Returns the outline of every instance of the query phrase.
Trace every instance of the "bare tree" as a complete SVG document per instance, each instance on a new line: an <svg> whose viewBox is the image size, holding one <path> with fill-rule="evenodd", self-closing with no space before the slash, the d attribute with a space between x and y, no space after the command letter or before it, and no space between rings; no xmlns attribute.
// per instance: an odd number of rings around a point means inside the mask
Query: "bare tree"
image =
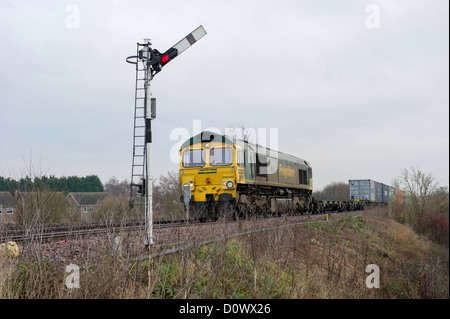
<svg viewBox="0 0 450 319"><path fill-rule="evenodd" d="M165 217L169 218L174 217L179 217L184 215L184 207L180 199L183 194L178 171L169 171L166 175L162 175L158 178L154 180L153 191L153 203L154 211L161 217Z"/></svg>
<svg viewBox="0 0 450 319"><path fill-rule="evenodd" d="M98 202L92 215L93 220L97 222L121 222L134 220L138 220L140 216L139 215L136 209L130 211L128 199L128 196L124 195L114 195L112 196L108 196Z"/></svg>
<svg viewBox="0 0 450 319"><path fill-rule="evenodd" d="M349 187L347 183L341 182L333 182L324 187L324 189L320 191L314 192L314 197L319 200L345 201L350 199L349 198Z"/></svg>
<svg viewBox="0 0 450 319"><path fill-rule="evenodd" d="M440 213L449 218L449 191L447 186L443 186L439 187L433 192L431 196L430 207L434 212Z"/></svg>
<svg viewBox="0 0 450 319"><path fill-rule="evenodd" d="M251 127L246 127L246 126L242 124L238 126L231 129L227 129L225 133L227 134L234 139L242 140L246 142L255 143L256 143L256 132L254 128L250 126Z"/></svg>
<svg viewBox="0 0 450 319"><path fill-rule="evenodd" d="M129 193L129 184L127 180L125 180L119 183L119 180L114 176L113 176L105 183L104 187L105 191L109 193L111 195L128 195Z"/></svg>
<svg viewBox="0 0 450 319"><path fill-rule="evenodd" d="M400 183L403 189L403 195L405 199L412 205L412 212L413 216L410 216L414 219L422 212L428 207L432 194L435 193L438 188L438 184L434 178L431 173L425 173L414 167L411 167L409 170L407 169L402 170L399 179L400 179Z"/></svg>
<svg viewBox="0 0 450 319"><path fill-rule="evenodd" d="M64 196L61 192L48 191L50 190L37 188L32 192L15 192L15 198L17 206L16 222L21 225L34 224L39 223L37 224L57 223L69 220L69 209Z"/></svg>

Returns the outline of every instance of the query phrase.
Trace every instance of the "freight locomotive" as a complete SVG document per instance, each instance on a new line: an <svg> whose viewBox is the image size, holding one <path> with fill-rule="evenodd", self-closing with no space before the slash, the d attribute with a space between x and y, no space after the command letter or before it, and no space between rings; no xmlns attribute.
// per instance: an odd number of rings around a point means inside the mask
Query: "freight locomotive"
<svg viewBox="0 0 450 319"><path fill-rule="evenodd" d="M243 216L280 214L285 213L291 214L318 213L330 210L335 211L360 209L360 204L352 201L340 202L318 201L312 197L313 183L312 167L309 162L303 159L264 147L256 144L208 131L204 131L184 142L180 149L180 181L184 190L188 189L190 195L188 199L189 217L199 219L214 219L227 214L234 218Z"/></svg>

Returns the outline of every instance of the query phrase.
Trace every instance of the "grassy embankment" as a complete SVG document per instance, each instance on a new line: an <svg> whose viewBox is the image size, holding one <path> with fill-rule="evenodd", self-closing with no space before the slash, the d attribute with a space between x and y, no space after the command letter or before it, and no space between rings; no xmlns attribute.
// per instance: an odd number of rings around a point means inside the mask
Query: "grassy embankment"
<svg viewBox="0 0 450 319"><path fill-rule="evenodd" d="M43 259L37 252L29 252L16 259L0 257L0 298L287 298L449 298L448 247L435 244L426 238L418 235L408 226L400 224L386 217L386 210L373 210L358 218L346 218L340 221L301 225L244 236L217 243L194 248L175 254L143 261L130 261L128 253L117 256L110 256L110 241L106 240L102 251L89 251L88 246L82 256L85 264L80 264L80 288L67 289L65 282L68 275L64 270L66 265L56 260ZM366 288L366 279L370 273L365 273L368 264L376 264L380 270L380 288Z"/></svg>

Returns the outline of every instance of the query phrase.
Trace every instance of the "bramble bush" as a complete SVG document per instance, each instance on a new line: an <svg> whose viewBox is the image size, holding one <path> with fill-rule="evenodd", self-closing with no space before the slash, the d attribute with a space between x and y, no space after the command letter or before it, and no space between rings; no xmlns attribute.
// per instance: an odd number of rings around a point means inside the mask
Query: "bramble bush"
<svg viewBox="0 0 450 319"><path fill-rule="evenodd" d="M432 211L423 211L419 216L416 222L416 228L418 232L426 235L432 240L437 243L449 246L449 221L447 217L442 214Z"/></svg>

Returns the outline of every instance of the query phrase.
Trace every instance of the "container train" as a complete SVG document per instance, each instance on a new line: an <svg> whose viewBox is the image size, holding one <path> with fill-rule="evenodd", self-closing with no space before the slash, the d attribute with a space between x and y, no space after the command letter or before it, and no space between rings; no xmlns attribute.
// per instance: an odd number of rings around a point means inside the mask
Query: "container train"
<svg viewBox="0 0 450 319"><path fill-rule="evenodd" d="M246 141L232 138L209 131L203 131L184 142L180 149L180 181L184 191L189 190L188 199L189 217L197 219L216 219L221 216L228 215L234 218L243 216L262 215L287 214L322 213L327 211L362 210L368 201L355 200L351 198L347 201L329 201L315 200L312 195L313 185L312 165L306 160ZM181 197L182 202L185 196Z"/></svg>
<svg viewBox="0 0 450 319"><path fill-rule="evenodd" d="M401 201L401 193L395 188L385 184L368 179L362 180L349 180L349 192L350 200L355 201L359 201L371 203L386 203L396 196L398 196L398 200Z"/></svg>

